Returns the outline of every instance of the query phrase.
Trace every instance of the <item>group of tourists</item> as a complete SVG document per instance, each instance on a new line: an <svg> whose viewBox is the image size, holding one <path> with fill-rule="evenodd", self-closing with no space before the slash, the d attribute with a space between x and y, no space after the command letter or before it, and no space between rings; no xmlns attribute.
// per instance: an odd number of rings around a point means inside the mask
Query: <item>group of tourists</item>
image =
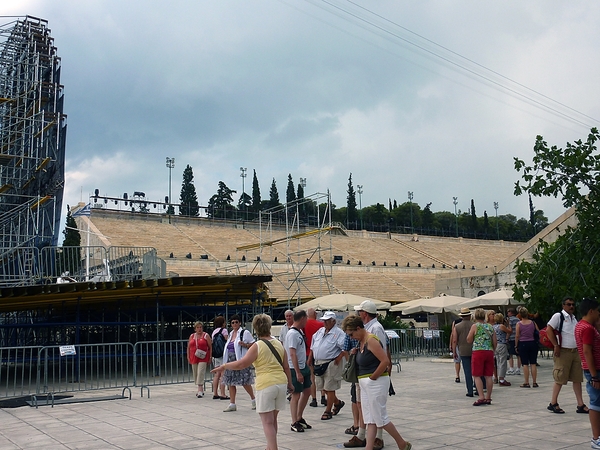
<svg viewBox="0 0 600 450"><path fill-rule="evenodd" d="M413 446L404 440L387 415L386 405L390 382L391 365L385 333L376 318L377 312L373 302L367 301L356 307L356 314L345 318L340 329L335 312L326 311L318 321L314 310L286 311L286 322L278 340L271 335L272 318L264 313L253 317L252 326L257 339L241 326L241 319L235 315L230 318L231 332L224 328L224 318L217 318L212 336L204 332L202 323L197 322L188 343L188 360L192 366L198 397L203 397L204 376L210 360L215 339L225 338L225 347L222 357L213 357L213 400L230 399L225 412L236 411L236 386L242 386L250 395L252 406L259 414L269 450L277 450L277 424L278 414L289 400L292 432L302 432L312 429L302 415L312 395L311 406L317 406L317 391L322 392L324 409L320 420L329 421L346 405L337 395L342 386L342 374L350 354L354 355L358 383L352 383L353 418L355 425L345 431L353 436L343 446L379 449L383 447L382 430L387 430L401 450L410 450ZM229 388L229 397L225 397L225 385ZM256 370L253 377L251 366ZM256 395L251 387L255 384Z"/></svg>
<svg viewBox="0 0 600 450"><path fill-rule="evenodd" d="M504 387L512 384L504 379L507 374L523 375L524 380L520 388L538 388L537 377L537 356L539 352L540 326L525 307L509 308L507 320L502 314L478 308L473 312L466 308L461 309L459 319L452 324L451 346L455 363L462 364L468 398L478 396L473 406L491 405L494 383ZM562 302L562 310L554 314L545 327L547 337L553 347L553 382L551 398L547 408L551 413L562 414L566 413L558 404L558 397L562 387L571 382L577 403L576 414L589 414L592 431L591 449L600 449L600 316L597 300L583 298L579 308L582 319L578 322L575 316L576 302L572 297L565 297ZM582 388L585 377L590 407L584 403ZM515 370L512 359L513 355L517 361ZM458 369L455 381L460 382Z"/></svg>

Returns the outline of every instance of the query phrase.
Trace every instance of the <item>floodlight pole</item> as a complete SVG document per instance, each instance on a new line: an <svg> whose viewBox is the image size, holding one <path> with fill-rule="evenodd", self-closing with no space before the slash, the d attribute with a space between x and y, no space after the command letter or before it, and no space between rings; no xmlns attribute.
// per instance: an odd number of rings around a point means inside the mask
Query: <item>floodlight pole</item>
<svg viewBox="0 0 600 450"><path fill-rule="evenodd" d="M411 228L411 233L414 233L413 220L413 209L412 207L413 193L412 191L408 191L408 198L410 206L410 210Z"/></svg>
<svg viewBox="0 0 600 450"><path fill-rule="evenodd" d="M363 185L357 185L357 191L359 195L359 206L360 214L361 226L361 230L365 229L364 228L363 224L362 205L362 201Z"/></svg>
<svg viewBox="0 0 600 450"><path fill-rule="evenodd" d="M246 214L246 220L248 220L248 209L245 204L245 179L247 175L247 168L241 167L240 168L241 173L240 176L242 179L242 199L244 206L244 207Z"/></svg>
<svg viewBox="0 0 600 450"><path fill-rule="evenodd" d="M499 231L498 214L498 210L499 204L498 202L494 202L494 206L496 217L497 238L498 241L499 239Z"/></svg>
<svg viewBox="0 0 600 450"><path fill-rule="evenodd" d="M166 166L169 170L169 175L168 196L169 194L168 201L168 207L167 212L169 213L169 217L170 217L170 213L172 201L171 194L171 180L172 170L175 166L175 158L166 157Z"/></svg>
<svg viewBox="0 0 600 450"><path fill-rule="evenodd" d="M457 211L458 197L453 197L453 201L455 212L456 230L456 236L458 239L458 216Z"/></svg>

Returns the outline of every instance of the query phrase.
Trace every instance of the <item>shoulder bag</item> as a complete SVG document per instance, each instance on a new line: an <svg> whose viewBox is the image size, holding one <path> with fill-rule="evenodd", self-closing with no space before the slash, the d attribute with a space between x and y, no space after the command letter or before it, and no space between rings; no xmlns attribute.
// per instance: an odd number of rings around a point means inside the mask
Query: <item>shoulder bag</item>
<svg viewBox="0 0 600 450"><path fill-rule="evenodd" d="M345 366L342 376L345 381L352 383L358 383L358 368L356 362L356 353L350 355L349 359Z"/></svg>

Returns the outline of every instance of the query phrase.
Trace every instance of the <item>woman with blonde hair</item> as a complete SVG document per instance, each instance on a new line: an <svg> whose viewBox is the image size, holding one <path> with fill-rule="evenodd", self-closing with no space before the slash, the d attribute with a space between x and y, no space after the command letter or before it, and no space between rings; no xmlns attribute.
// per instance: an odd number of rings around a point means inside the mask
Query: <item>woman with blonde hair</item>
<svg viewBox="0 0 600 450"><path fill-rule="evenodd" d="M382 428L394 438L399 449L404 450L411 450L412 444L404 440L394 425L388 418L386 406L390 382L388 368L390 362L382 344L376 336L366 331L360 317L352 315L345 318L342 323L342 329L350 337L359 341L358 349L356 356L357 373L360 389L361 404L364 422L367 426L366 443L366 449L373 450L378 428Z"/></svg>
<svg viewBox="0 0 600 450"><path fill-rule="evenodd" d="M224 370L241 370L254 364L256 375L256 409L260 416L267 443L267 450L277 450L277 420L278 412L285 407L287 400L287 391L293 389L287 355L282 343L271 336L271 329L272 321L271 317L265 314L259 314L254 317L252 325L259 339L252 345L241 359L232 362L228 362L212 370L214 374L223 373Z"/></svg>
<svg viewBox="0 0 600 450"><path fill-rule="evenodd" d="M524 378L524 383L519 386L522 388L538 387L537 380L537 363L538 343L535 339L535 332L539 332L536 323L529 319L529 315L528 311L525 307L521 307L519 311L520 321L516 326L516 330L515 345L519 356L521 360ZM530 371L532 378L532 385L529 384L529 375Z"/></svg>

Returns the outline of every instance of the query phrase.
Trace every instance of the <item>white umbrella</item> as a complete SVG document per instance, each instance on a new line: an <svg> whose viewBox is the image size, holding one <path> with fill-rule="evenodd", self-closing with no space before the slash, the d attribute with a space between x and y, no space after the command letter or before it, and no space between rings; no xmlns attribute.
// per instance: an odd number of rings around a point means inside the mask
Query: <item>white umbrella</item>
<svg viewBox="0 0 600 450"><path fill-rule="evenodd" d="M378 310L386 310L390 308L391 303L369 298L346 293L341 293L337 294L332 294L311 300L293 309L296 310L306 310L313 307L315 310L350 311L354 311L354 306L360 305L363 301L368 300L372 301L376 306Z"/></svg>
<svg viewBox="0 0 600 450"><path fill-rule="evenodd" d="M496 290L475 298L467 300L455 306L457 311L464 307L469 308L496 306L505 306L519 304L523 303L514 300L512 289L498 289Z"/></svg>
<svg viewBox="0 0 600 450"><path fill-rule="evenodd" d="M465 301L466 297L455 296L442 294L442 295L435 297L424 299L420 299L412 302L419 302L409 306L406 304L402 311L403 316L420 312L435 313L442 313L456 310L455 305Z"/></svg>
<svg viewBox="0 0 600 450"><path fill-rule="evenodd" d="M430 297L426 297L418 299L400 303L398 303L392 306L389 311L392 312L400 312L404 310L405 309L413 307L418 305L430 299Z"/></svg>

